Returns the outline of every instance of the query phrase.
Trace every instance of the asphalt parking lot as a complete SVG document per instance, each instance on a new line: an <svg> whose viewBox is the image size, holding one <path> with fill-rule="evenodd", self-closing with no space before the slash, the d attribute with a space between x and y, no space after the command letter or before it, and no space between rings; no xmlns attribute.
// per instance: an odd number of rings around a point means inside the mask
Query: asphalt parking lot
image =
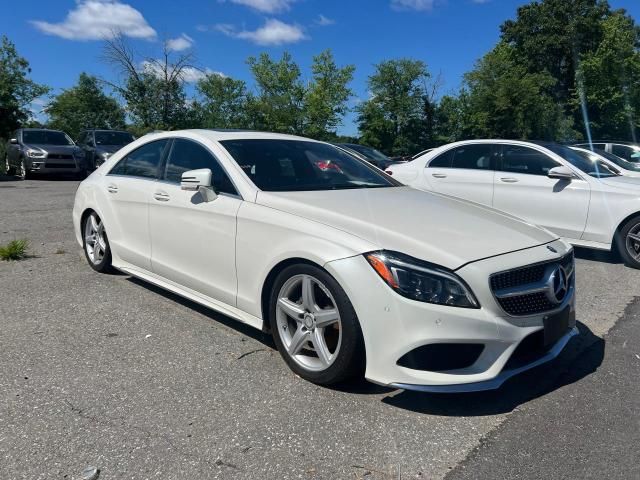
<svg viewBox="0 0 640 480"><path fill-rule="evenodd" d="M76 479L86 465L100 467L100 479L148 478L373 479L444 478L536 478L536 469L526 470L525 466L552 461L554 449L521 459L522 466L508 475L512 462L501 463L508 455L515 435L565 443L568 456L576 444L570 435L584 435L599 456L584 455L572 468L575 478L588 478L589 458L620 458L611 478L631 478L624 459L640 456L638 433L640 348L636 342L639 307L632 301L639 295L640 272L624 267L611 254L577 250L577 316L581 332L556 362L516 378L496 392L462 395L427 395L382 388L363 381L337 390L318 387L296 377L283 363L269 336L125 275L99 275L88 267L73 235L71 212L76 180L30 180L22 182L0 177L0 245L16 238L28 238L31 246L29 259L0 265L0 479ZM592 402L619 410L606 421L590 423L597 416ZM610 389L607 372L621 372L633 379ZM629 431L608 437L597 435L609 425L627 425ZM570 428L560 429L563 407L575 414ZM553 478L555 470L549 469L543 477Z"/></svg>

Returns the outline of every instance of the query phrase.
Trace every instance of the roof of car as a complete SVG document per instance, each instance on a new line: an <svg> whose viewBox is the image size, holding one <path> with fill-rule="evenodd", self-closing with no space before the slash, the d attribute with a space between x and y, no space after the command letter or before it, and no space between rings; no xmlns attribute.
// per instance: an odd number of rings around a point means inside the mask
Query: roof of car
<svg viewBox="0 0 640 480"><path fill-rule="evenodd" d="M640 144L640 143L628 141L620 140L591 140L592 145L593 144L598 143L607 143L624 145L635 146L639 146ZM583 141L571 143L574 145L588 145L590 141Z"/></svg>
<svg viewBox="0 0 640 480"><path fill-rule="evenodd" d="M249 130L229 129L187 129L183 130L150 133L146 135L155 135L165 137L178 136L181 132L185 133L189 133L202 136L214 141L236 140L245 139L275 139L286 140L309 141L316 142L316 140L299 136L277 133L265 132Z"/></svg>

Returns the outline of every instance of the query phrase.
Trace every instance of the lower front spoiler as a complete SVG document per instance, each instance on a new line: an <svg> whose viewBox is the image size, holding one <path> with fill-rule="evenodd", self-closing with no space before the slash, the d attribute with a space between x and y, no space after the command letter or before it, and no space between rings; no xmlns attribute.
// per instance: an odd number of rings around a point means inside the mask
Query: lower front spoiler
<svg viewBox="0 0 640 480"><path fill-rule="evenodd" d="M504 370L494 378L484 381L472 383L443 385L420 385L393 383L389 387L407 390L436 393L461 393L485 391L497 389L506 381L512 377L548 362L556 358L561 352L570 340L579 333L577 328L573 327L545 354L539 358L525 365L512 369Z"/></svg>

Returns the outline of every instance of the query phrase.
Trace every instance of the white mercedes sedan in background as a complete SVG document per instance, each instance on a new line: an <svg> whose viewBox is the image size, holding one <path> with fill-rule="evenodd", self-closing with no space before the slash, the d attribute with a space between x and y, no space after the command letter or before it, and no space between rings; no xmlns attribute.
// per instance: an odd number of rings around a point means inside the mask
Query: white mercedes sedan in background
<svg viewBox="0 0 640 480"><path fill-rule="evenodd" d="M497 388L510 376L555 358L575 333L573 252L570 246L549 232L483 206L406 187L375 168L329 144L291 136L253 132L192 130L147 135L123 148L81 183L76 195L73 216L76 235L90 266L101 273L114 267L260 329L271 331L277 347L291 369L307 380L327 385L360 374L375 383L425 391L468 391Z"/></svg>
<svg viewBox="0 0 640 480"><path fill-rule="evenodd" d="M389 167L387 172L403 183L422 190L442 193L490 206L550 230L572 244L584 247L609 250L614 246L627 266L640 269L640 179L620 175L600 162L586 159L569 147L553 143L506 140L469 140L442 146L411 162Z"/></svg>

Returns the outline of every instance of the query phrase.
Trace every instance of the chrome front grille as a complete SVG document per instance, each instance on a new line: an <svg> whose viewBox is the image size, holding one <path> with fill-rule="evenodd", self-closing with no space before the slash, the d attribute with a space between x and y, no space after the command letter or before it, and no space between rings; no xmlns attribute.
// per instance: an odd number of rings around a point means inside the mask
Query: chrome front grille
<svg viewBox="0 0 640 480"><path fill-rule="evenodd" d="M572 251L560 259L531 265L493 274L490 278L490 285L492 292L498 303L507 314L514 316L523 316L543 313L560 308L573 293L574 277L574 256Z"/></svg>

